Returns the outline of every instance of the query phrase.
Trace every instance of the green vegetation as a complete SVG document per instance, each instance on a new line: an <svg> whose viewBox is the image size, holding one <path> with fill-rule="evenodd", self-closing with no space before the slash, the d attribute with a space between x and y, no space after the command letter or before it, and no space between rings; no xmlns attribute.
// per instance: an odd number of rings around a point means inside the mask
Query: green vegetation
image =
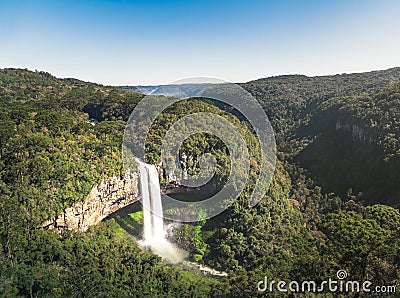
<svg viewBox="0 0 400 298"><path fill-rule="evenodd" d="M295 75L282 76L260 79L243 84L241 85L260 101L273 125L277 136L278 143L286 153L292 145L287 143L292 139L298 137L302 126L307 125L312 115L317 111L318 105L330 99L345 96L355 96L373 90L378 90L389 86L394 83L399 83L400 79L400 68L394 68L384 71L378 71L366 73L346 74L330 76L310 77Z"/></svg>
<svg viewBox="0 0 400 298"><path fill-rule="evenodd" d="M66 231L59 235L55 231L39 228L44 221L55 216L74 203L85 199L93 186L106 176L121 174L122 166L120 150L125 123L121 120L130 115L129 104L137 102L140 95L123 91L117 88L105 87L73 80L59 80L45 73L34 73L22 70L1 70L0 129L2 133L1 143L0 184L0 235L2 247L0 251L0 296L9 297L116 297L158 296L174 297L177 293L183 297L221 296L224 291L218 280L197 276L182 268L163 264L159 258L142 251L131 236L113 220L93 228L86 233L73 233ZM97 115L102 122L93 126L86 121ZM136 224L141 218L140 213L134 213L131 219Z"/></svg>
<svg viewBox="0 0 400 298"><path fill-rule="evenodd" d="M332 76L310 77L297 75L266 78L243 84L243 86L260 101L271 121L276 133L280 158L297 164L308 171L309 175L327 192L334 192L345 198L348 189L352 188L353 192L357 199L368 204L381 202L397 206L400 193L398 168L400 164L399 153L399 113L400 107L399 96L400 68L394 68L389 70L355 74L345 74ZM349 124L348 128L336 129L338 122L344 125ZM353 126L357 126L355 129L353 138Z"/></svg>
<svg viewBox="0 0 400 298"><path fill-rule="evenodd" d="M141 211L140 211L133 213L129 214L130 218L137 224L141 224L143 220L143 212Z"/></svg>
<svg viewBox="0 0 400 298"><path fill-rule="evenodd" d="M65 234L61 237L55 233L50 231L37 230L32 233L30 243L25 248L22 258L13 262L5 261L1 262L2 276L1 292L4 297L17 296L62 297L128 297L138 296L147 297L164 296L171 297L178 293L184 297L201 297L217 295L221 294L219 281L189 274L181 268L163 264L159 258L142 251L131 237L114 236L121 234L110 221L84 233Z"/></svg>
<svg viewBox="0 0 400 298"><path fill-rule="evenodd" d="M399 140L400 134L399 118L400 100L399 83L378 91L374 90L357 96L340 97L329 100L320 105L307 126L303 127L302 132L309 135L301 138L306 144L293 159L298 162L310 171L310 172L326 190L335 192L343 196L353 196L358 200L368 203L387 203L395 206L399 206L398 200L400 193L398 182L400 178L398 169L400 162Z"/></svg>
<svg viewBox="0 0 400 298"><path fill-rule="evenodd" d="M257 206L249 208L248 203L258 168L259 148L255 138L245 123L207 101L196 99L182 101L166 110L156 120L150 130L146 148L147 159L153 163L159 163L161 139L170 126L183 116L196 112L207 111L220 115L234 124L246 139L251 159L251 174L244 191L233 205L217 217L192 224L182 224L176 229L175 241L190 253L190 259L229 273L229 278L205 277L181 266L165 264L157 257L140 249L132 237L140 235L143 214L139 209L124 211L84 233L64 231L60 234L40 227L42 223L76 202L84 200L93 186L106 176L122 174L121 144L124 127L133 108L143 95L131 91L68 79L58 79L45 72L34 73L26 70L0 69L0 240L0 296L9 297L230 297L263 296L257 289L257 283L266 276L270 279L322 281L335 274L339 269L346 270L353 281L367 279L377 285L400 285L400 214L397 208L399 196L399 152L400 69L371 73L310 78L302 76L287 76L258 80L243 85L262 103L276 129L279 149L277 168L270 188ZM191 135L179 150L192 157L188 170L191 174L198 172L198 156L211 152L217 159L217 173L211 183L213 192L224 184L231 161L226 147L219 138L203 133ZM346 123L362 128L366 139L346 128ZM200 198L199 194L189 192L187 201ZM91 118L99 120L95 126L87 122ZM282 297L282 292L270 296ZM337 128L338 121L345 126Z"/></svg>

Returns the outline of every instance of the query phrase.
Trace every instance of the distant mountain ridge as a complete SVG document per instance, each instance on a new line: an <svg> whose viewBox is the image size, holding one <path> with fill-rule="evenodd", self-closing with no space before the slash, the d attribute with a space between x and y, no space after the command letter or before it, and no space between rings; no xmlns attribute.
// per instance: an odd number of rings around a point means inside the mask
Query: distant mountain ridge
<svg viewBox="0 0 400 298"><path fill-rule="evenodd" d="M140 86L119 86L123 89L128 90L133 90L137 91L146 95L150 94L150 93L160 87L162 85L148 86L144 86L138 85Z"/></svg>
<svg viewBox="0 0 400 298"><path fill-rule="evenodd" d="M203 88L214 84L212 83L186 83L182 84L171 84L163 85L133 86L120 86L121 89L137 91L143 94L148 95L150 94L155 95L172 95L181 94L184 98L187 93L191 94L195 94L203 89Z"/></svg>

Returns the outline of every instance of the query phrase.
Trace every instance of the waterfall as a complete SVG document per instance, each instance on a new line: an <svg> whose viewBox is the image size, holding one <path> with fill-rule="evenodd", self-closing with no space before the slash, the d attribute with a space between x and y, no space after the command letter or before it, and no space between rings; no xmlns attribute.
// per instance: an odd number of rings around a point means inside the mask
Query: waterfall
<svg viewBox="0 0 400 298"><path fill-rule="evenodd" d="M165 239L163 219L163 211L161 199L161 195L158 174L155 166L139 161L140 181L143 204L143 235L145 243L146 244L151 246Z"/></svg>
<svg viewBox="0 0 400 298"><path fill-rule="evenodd" d="M178 263L183 261L187 257L188 253L180 249L166 239L164 228L163 211L158 173L154 165L147 164L137 159L139 164L140 180L140 187L142 199L143 211L143 245L147 248L151 248L152 251L160 256L164 259L174 263Z"/></svg>

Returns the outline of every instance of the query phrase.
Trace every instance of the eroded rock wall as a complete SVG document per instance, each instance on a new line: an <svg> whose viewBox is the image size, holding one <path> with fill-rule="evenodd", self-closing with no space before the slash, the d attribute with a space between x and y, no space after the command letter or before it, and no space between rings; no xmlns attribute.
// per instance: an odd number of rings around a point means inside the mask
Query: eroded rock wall
<svg viewBox="0 0 400 298"><path fill-rule="evenodd" d="M45 227L50 228L55 228L60 231L64 229L79 231L85 231L90 226L98 223L112 213L122 208L139 200L138 189L138 173L126 173L124 176L120 177L115 176L110 178L105 178L99 185L95 185L85 201L77 203L70 207L65 209L62 213L55 218L48 221L44 224Z"/></svg>
<svg viewBox="0 0 400 298"><path fill-rule="evenodd" d="M336 124L336 130L342 129L343 130L347 131L352 134L353 141L368 142L373 142L373 137L369 134L365 128L353 123L345 122L338 120Z"/></svg>

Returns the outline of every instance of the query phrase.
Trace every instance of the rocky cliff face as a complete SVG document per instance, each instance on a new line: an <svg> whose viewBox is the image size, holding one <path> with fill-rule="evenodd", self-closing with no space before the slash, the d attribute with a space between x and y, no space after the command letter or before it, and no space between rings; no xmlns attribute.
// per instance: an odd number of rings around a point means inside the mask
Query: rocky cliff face
<svg viewBox="0 0 400 298"><path fill-rule="evenodd" d="M352 134L353 141L357 141L364 142L368 141L369 143L373 142L373 137L367 133L365 129L356 124L342 121L338 120L336 124L336 130L342 129L343 130L347 131Z"/></svg>
<svg viewBox="0 0 400 298"><path fill-rule="evenodd" d="M139 199L138 192L138 173L127 173L122 177L117 177L105 178L99 185L95 185L85 201L77 203L66 209L59 215L57 217L46 222L44 226L48 228L55 228L60 231L64 229L79 231L85 231L90 226L96 224L109 215L117 210L137 201Z"/></svg>
<svg viewBox="0 0 400 298"><path fill-rule="evenodd" d="M175 173L169 173L167 174L163 168L162 162L159 163L156 167L160 177L161 177L168 182L168 184L177 186L181 184L182 181L188 179L188 170L194 163L197 157L193 156L184 152L179 156L179 163L182 170L182 172L177 174Z"/></svg>

